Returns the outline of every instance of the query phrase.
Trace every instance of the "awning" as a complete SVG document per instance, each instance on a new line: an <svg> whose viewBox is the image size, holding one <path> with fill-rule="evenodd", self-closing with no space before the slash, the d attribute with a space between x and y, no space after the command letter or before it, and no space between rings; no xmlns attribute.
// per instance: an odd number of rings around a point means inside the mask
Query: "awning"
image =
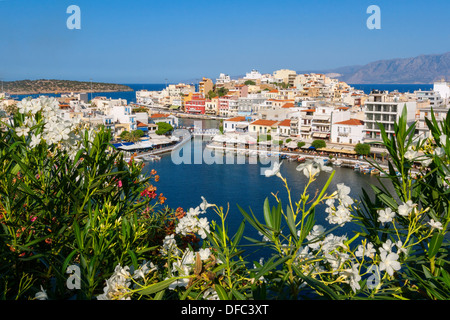
<svg viewBox="0 0 450 320"><path fill-rule="evenodd" d="M326 138L328 134L326 133L318 133L316 132L312 134L313 137L318 138Z"/></svg>
<svg viewBox="0 0 450 320"><path fill-rule="evenodd" d="M301 131L307 131L307 132L311 131L311 127L309 126L302 126L301 129Z"/></svg>
<svg viewBox="0 0 450 320"><path fill-rule="evenodd" d="M125 143L121 143L111 144L116 148L118 148L124 146L132 145L134 143L130 142L123 142Z"/></svg>
<svg viewBox="0 0 450 320"><path fill-rule="evenodd" d="M127 150L142 149L151 148L153 145L153 143L149 141L142 141L137 143L124 146L119 147L119 149L123 150Z"/></svg>
<svg viewBox="0 0 450 320"><path fill-rule="evenodd" d="M286 144L286 147L291 149L295 149L299 147L298 146L297 142L293 141L290 141L290 142Z"/></svg>
<svg viewBox="0 0 450 320"><path fill-rule="evenodd" d="M321 148L320 151L335 153L355 154L357 153L352 149L348 148L341 148L335 147L337 148Z"/></svg>

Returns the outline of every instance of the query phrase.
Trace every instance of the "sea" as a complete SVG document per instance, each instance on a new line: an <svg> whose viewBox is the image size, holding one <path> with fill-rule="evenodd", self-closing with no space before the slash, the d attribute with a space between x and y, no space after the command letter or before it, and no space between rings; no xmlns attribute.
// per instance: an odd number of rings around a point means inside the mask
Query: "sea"
<svg viewBox="0 0 450 320"><path fill-rule="evenodd" d="M90 100L98 96L104 96L108 98L117 99L121 98L127 100L128 103L136 103L136 91L142 90L155 91L163 90L166 86L166 84L124 84L133 89L133 91L121 92L100 92L88 93L89 99ZM363 90L366 94L370 94L371 90L395 91L412 93L417 90L421 90L424 91L433 89L433 84L351 84L349 85L359 90ZM31 96L33 98L39 97L38 93L33 95L11 95L12 98L21 99ZM48 96L59 97L61 93L56 94L44 94Z"/></svg>

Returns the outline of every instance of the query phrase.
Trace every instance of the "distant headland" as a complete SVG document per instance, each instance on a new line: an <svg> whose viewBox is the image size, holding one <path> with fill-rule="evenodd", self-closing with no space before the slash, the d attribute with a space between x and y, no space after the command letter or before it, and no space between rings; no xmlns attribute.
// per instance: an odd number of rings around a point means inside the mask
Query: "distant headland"
<svg viewBox="0 0 450 320"><path fill-rule="evenodd" d="M134 90L128 86L120 84L107 83L84 81L61 80L49 79L39 79L37 80L27 80L7 81L3 81L2 85L4 91L14 95L31 94L67 93L72 92L76 93L83 92L109 92L130 91Z"/></svg>

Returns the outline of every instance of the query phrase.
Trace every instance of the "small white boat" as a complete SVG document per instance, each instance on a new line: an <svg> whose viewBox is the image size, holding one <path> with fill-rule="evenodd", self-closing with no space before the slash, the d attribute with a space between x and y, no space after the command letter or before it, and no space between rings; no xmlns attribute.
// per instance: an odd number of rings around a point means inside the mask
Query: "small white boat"
<svg viewBox="0 0 450 320"><path fill-rule="evenodd" d="M334 165L340 167L342 165L342 161L340 160L336 160L338 161L334 161L333 164Z"/></svg>
<svg viewBox="0 0 450 320"><path fill-rule="evenodd" d="M145 161L156 161L161 159L162 158L156 155L145 155L147 156L143 156L142 159Z"/></svg>

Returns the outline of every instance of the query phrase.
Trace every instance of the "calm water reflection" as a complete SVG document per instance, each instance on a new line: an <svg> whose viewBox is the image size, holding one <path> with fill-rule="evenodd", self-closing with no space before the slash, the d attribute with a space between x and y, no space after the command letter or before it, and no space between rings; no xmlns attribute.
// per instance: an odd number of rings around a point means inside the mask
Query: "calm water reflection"
<svg viewBox="0 0 450 320"><path fill-rule="evenodd" d="M277 193L285 208L287 204L287 192L281 179L274 177L267 178L261 174L260 167L267 168L268 164L249 164L248 157L245 164L184 164L174 165L169 154L163 156L160 161L149 163L144 169L146 173L153 169L157 170L160 180L156 185L159 193L163 193L167 199L166 204L172 208L182 207L186 210L198 206L201 202L201 196L205 197L209 203L214 203L225 208L229 205L228 225L231 232L235 231L243 219L236 205L238 204L247 211L251 208L256 217L262 221L263 217L262 209L264 200L268 197L271 205L276 205L275 199L270 193ZM335 191L337 183L344 183L351 188L351 198L360 199L362 187L370 191L370 184L379 184L377 177L357 172L349 168L333 167L336 173L329 188L329 193ZM307 178L300 172L296 170L298 163L285 160L281 167L281 174L287 178L293 199L293 201L297 201L302 193L307 182ZM310 194L312 198L316 190L321 190L331 174L322 172L310 188ZM326 205L320 205L316 211L316 222L327 228L332 228L325 219L327 215L324 211ZM350 236L355 226L348 224L333 233L338 234L346 234ZM247 223L245 234L251 237L261 238ZM211 210L206 216L211 220L217 218ZM192 152L192 163L194 158Z"/></svg>

